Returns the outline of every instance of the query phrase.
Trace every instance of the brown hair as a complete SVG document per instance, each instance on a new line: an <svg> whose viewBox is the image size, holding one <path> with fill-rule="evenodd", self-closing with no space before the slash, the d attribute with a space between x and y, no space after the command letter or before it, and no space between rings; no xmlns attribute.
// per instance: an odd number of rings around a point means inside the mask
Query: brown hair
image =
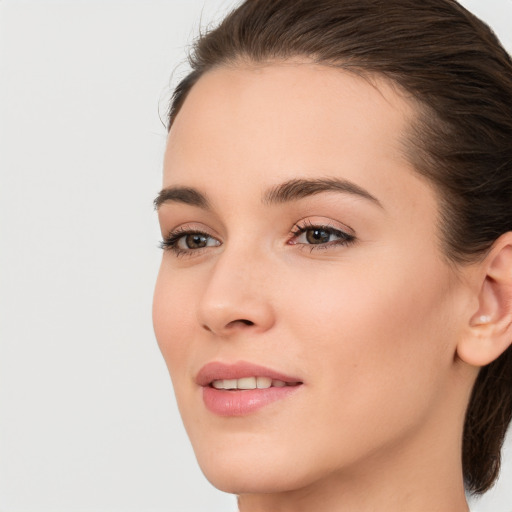
<svg viewBox="0 0 512 512"><path fill-rule="evenodd" d="M464 264L482 256L500 235L512 229L512 61L489 27L453 0L286 0L246 0L216 28L198 38L189 59L193 70L175 88L169 112L169 129L193 85L208 70L221 65L235 65L242 61L263 62L300 56L309 58L314 62L349 70L368 77L375 74L386 77L406 91L418 106L418 115L404 148L407 156L418 172L430 179L440 192L440 236L445 254L454 262ZM476 494L483 493L493 485L499 472L501 447L512 416L512 347L502 357L480 370L466 414L462 453L464 476L467 489Z"/></svg>

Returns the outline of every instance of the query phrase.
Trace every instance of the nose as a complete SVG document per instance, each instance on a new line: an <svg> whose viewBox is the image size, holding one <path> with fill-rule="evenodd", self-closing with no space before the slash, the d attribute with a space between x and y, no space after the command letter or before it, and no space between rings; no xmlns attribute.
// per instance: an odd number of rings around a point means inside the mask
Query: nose
<svg viewBox="0 0 512 512"><path fill-rule="evenodd" d="M202 329L221 337L226 337L245 332L253 334L265 332L273 326L275 322L274 310L271 303L272 289L272 272L269 272L269 265L265 258L247 255L247 251L240 251L225 249L215 262L198 305L198 320Z"/></svg>

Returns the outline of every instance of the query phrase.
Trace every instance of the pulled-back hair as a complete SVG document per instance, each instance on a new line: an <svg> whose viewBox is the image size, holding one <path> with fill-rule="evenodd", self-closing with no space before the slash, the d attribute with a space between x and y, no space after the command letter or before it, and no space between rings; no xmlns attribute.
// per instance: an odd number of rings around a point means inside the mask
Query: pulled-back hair
<svg viewBox="0 0 512 512"><path fill-rule="evenodd" d="M246 0L222 21L218 27L204 34L196 41L189 59L192 70L175 88L169 112L169 129L192 87L205 72L219 66L231 66L246 62L262 63L304 56L314 62L354 72L365 77L384 76L405 92L416 106L417 115L404 146L405 154L418 173L428 178L438 191L440 207L439 216L440 238L445 255L451 261L463 265L482 258L500 235L512 229L512 61L489 27L453 0L272 0ZM499 358L480 370L467 410L464 428L462 459L466 488L475 494L483 493L493 485L499 473L501 447L512 416L512 347Z"/></svg>

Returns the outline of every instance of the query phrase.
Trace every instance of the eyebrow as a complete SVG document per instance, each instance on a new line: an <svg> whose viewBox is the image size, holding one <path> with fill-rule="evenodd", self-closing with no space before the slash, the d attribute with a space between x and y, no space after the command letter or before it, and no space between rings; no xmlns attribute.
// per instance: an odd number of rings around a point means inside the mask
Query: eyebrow
<svg viewBox="0 0 512 512"><path fill-rule="evenodd" d="M267 204L278 204L293 201L324 192L340 192L358 196L370 201L383 208L381 202L374 196L365 189L348 180L336 178L325 178L321 179L294 179L287 181L272 188L263 195L263 202Z"/></svg>
<svg viewBox="0 0 512 512"><path fill-rule="evenodd" d="M265 192L262 199L262 203L270 205L275 204L280 204L297 200L324 192L340 192L358 196L370 201L383 208L379 200L363 188L348 180L336 178L324 178L322 179L293 179L277 185ZM158 210L161 205L165 203L172 202L180 203L198 207L207 210L211 209L210 204L206 196L195 188L187 187L175 186L162 189L154 200L154 207Z"/></svg>
<svg viewBox="0 0 512 512"><path fill-rule="evenodd" d="M198 207L206 210L210 209L209 202L204 194L193 188L189 187L169 187L161 190L153 202L155 209L158 210L161 205L165 203L172 202L180 203Z"/></svg>

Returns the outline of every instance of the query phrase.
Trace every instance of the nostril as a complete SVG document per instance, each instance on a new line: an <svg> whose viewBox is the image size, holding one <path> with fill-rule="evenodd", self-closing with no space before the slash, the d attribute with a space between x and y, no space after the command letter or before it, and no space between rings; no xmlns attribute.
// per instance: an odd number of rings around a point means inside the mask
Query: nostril
<svg viewBox="0 0 512 512"><path fill-rule="evenodd" d="M225 328L234 327L238 324L242 324L247 326L251 326L255 325L254 322L246 319L238 319L228 323ZM215 330L210 327L206 324L202 324L201 327L205 330L211 333L215 333Z"/></svg>
<svg viewBox="0 0 512 512"><path fill-rule="evenodd" d="M241 323L245 325L250 326L254 325L254 322L251 321L246 319L237 319L239 320L235 320L229 323L228 325L236 325L237 323Z"/></svg>

